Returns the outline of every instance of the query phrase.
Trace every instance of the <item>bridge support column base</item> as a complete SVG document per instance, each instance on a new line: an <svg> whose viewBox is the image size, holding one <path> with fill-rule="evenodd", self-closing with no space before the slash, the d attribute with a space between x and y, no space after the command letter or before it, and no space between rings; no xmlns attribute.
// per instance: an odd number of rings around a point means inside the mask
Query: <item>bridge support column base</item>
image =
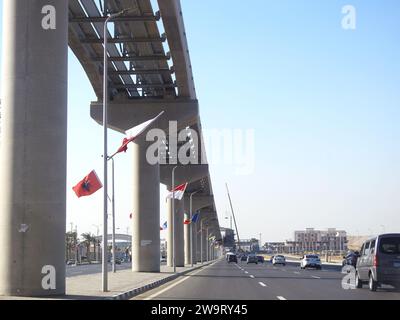
<svg viewBox="0 0 400 320"><path fill-rule="evenodd" d="M153 165L149 164L146 158L146 150L150 143L145 141L145 135L143 135L132 145L133 153L133 183L134 187L133 196L132 229L132 271L137 272L160 272L160 198L160 181L159 164Z"/></svg>
<svg viewBox="0 0 400 320"><path fill-rule="evenodd" d="M68 26L68 0L51 1L11 0L3 0L3 56L0 162L0 295L21 296L49 296L65 294L65 257L67 122ZM50 3L57 13L55 29L46 29L47 25L41 22L47 20L41 9Z"/></svg>

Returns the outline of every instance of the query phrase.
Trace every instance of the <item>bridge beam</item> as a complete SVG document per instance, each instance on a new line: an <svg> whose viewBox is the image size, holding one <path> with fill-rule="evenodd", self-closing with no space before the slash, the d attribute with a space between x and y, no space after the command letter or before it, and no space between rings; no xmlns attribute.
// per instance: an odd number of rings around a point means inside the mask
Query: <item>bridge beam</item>
<svg viewBox="0 0 400 320"><path fill-rule="evenodd" d="M169 129L169 121L177 121L177 129L182 129L197 123L199 116L198 100L179 99L167 100L149 100L143 101L122 99L109 102L109 116L108 120L110 128L123 133L127 130L146 121L164 111L164 115L158 120L158 128L162 129L166 131ZM97 122L102 125L103 118L102 113L103 107L102 102L92 102L90 108L91 117Z"/></svg>
<svg viewBox="0 0 400 320"><path fill-rule="evenodd" d="M0 295L36 296L65 295L65 257L67 122L68 0L3 0L3 60L1 133L0 154L0 251L2 256L0 260ZM46 20L45 15L40 12L45 5L52 5L56 11L55 29L49 29L41 22ZM49 279L42 282L47 273Z"/></svg>
<svg viewBox="0 0 400 320"><path fill-rule="evenodd" d="M175 171L174 179L175 181L175 186L185 183L189 183L194 182L203 178L209 175L209 168L208 164L184 165L174 165L170 164L166 165L162 164L160 167L160 179L161 183L167 185L171 185L172 177L172 171L175 166L179 166Z"/></svg>

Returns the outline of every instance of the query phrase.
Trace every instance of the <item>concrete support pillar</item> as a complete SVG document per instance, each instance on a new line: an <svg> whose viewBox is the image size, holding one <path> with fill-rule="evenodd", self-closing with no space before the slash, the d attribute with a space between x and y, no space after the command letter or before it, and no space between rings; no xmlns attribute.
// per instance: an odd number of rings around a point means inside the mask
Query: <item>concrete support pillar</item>
<svg viewBox="0 0 400 320"><path fill-rule="evenodd" d="M176 201L175 205L176 209L175 222L175 235L176 239L175 243L176 257L175 255L176 261L176 266L179 267L184 267L185 263L184 250L185 241L184 243L184 223L183 225L184 219L184 201L183 199L179 201Z"/></svg>
<svg viewBox="0 0 400 320"><path fill-rule="evenodd" d="M210 229L206 228L206 261L209 261L210 243L209 238L209 230Z"/></svg>
<svg viewBox="0 0 400 320"><path fill-rule="evenodd" d="M192 254L191 249L192 245L191 240L191 230L192 224L185 224L184 227L184 263L188 265L191 264L191 256ZM190 214L188 213L184 213L184 220L190 220Z"/></svg>
<svg viewBox="0 0 400 320"><path fill-rule="evenodd" d="M197 262L197 235L198 223L193 223L192 226L191 230L192 234L192 242L191 253L192 251L191 258L192 259L191 263L196 264Z"/></svg>
<svg viewBox="0 0 400 320"><path fill-rule="evenodd" d="M174 227L172 221L173 217L172 210L172 199L168 199L167 202L167 226L168 224L167 233L168 250L167 255L167 265L171 267L173 266L173 252L175 249L175 262L177 267L183 267L185 262L184 259L184 229L183 220L184 214L183 210L184 206L184 200L179 200L175 199L175 204ZM173 236L175 241L175 248L173 248ZM172 190L171 186L168 186L168 190Z"/></svg>
<svg viewBox="0 0 400 320"><path fill-rule="evenodd" d="M201 261L201 253L202 255L201 248L201 243L202 241L200 229L200 222L198 225L198 232L196 236L197 241L196 248L196 258L198 263L202 262Z"/></svg>
<svg viewBox="0 0 400 320"><path fill-rule="evenodd" d="M133 202L132 227L132 271L137 272L160 272L160 228L159 224L160 218L160 181L159 164L153 165L148 162L146 158L146 150L150 143L145 141L145 135L143 135L132 145L133 153L133 183L134 187Z"/></svg>
<svg viewBox="0 0 400 320"><path fill-rule="evenodd" d="M0 295L38 296L59 295L65 294L65 241L66 219L66 169L67 147L67 85L68 63L68 0L3 0L3 44L0 155L0 253ZM50 4L53 15L42 14L42 8ZM41 281L47 275L56 281Z"/></svg>
<svg viewBox="0 0 400 320"><path fill-rule="evenodd" d="M174 228L172 220L173 219L172 208L172 199L167 199L167 204L166 202L167 210L167 260L167 266L172 268L173 264L173 244ZM170 186L167 186L168 190L172 190Z"/></svg>
<svg viewBox="0 0 400 320"><path fill-rule="evenodd" d="M202 227L204 228L202 232L201 240L202 248L201 253L202 257L202 261L205 262L207 261L207 238L206 231L204 229L206 228Z"/></svg>

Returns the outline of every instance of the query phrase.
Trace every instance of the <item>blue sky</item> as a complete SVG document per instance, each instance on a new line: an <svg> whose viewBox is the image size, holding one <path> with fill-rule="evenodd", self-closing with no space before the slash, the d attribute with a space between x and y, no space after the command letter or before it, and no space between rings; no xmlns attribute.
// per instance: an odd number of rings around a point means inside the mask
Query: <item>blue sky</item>
<svg viewBox="0 0 400 320"><path fill-rule="evenodd" d="M400 31L400 3L396 0L379 0L350 1L283 0L279 1L253 0L250 5L237 0L203 1L181 0L204 129L254 129L256 138L256 167L252 174L244 176L235 174L235 166L211 164L212 181L221 224L226 224L225 213L229 209L224 187L225 182L229 183L242 238L257 237L261 232L263 240L283 240L291 238L294 230L309 227L323 228L334 227L345 229L353 234L366 234L387 231L400 232L400 89L400 45L398 40ZM102 128L89 118L89 103L96 98L82 69L70 51L69 62L69 90L68 187L71 187L94 167L101 174ZM68 196L68 223L78 224L78 232L96 231L94 224L101 224L101 192L88 199L76 199L70 190ZM131 201L131 158L129 154L117 158L117 226L124 232L128 226ZM343 30L341 26L342 7L348 4L355 6L357 13L357 30ZM122 135L110 132L110 145L118 148ZM161 201L161 224L165 219L164 201Z"/></svg>

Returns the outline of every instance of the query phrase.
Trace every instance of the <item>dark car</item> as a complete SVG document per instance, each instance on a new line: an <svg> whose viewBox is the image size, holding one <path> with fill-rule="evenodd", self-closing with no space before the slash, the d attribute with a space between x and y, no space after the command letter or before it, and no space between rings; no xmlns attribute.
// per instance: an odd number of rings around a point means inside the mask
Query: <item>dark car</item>
<svg viewBox="0 0 400 320"><path fill-rule="evenodd" d="M240 259L242 261L247 261L247 256L246 255L242 255Z"/></svg>
<svg viewBox="0 0 400 320"><path fill-rule="evenodd" d="M257 259L259 263L264 263L264 257L262 256L257 256Z"/></svg>
<svg viewBox="0 0 400 320"><path fill-rule="evenodd" d="M256 255L248 255L247 258L247 264L252 263L258 264L258 260Z"/></svg>
<svg viewBox="0 0 400 320"><path fill-rule="evenodd" d="M356 288L362 288L364 283L368 283L370 291L376 291L381 284L387 284L399 287L400 283L400 233L395 234L385 234L374 237L364 242L360 251L360 255L357 261L356 270Z"/></svg>
<svg viewBox="0 0 400 320"><path fill-rule="evenodd" d="M236 254L230 253L228 253L226 259L228 263L234 262L232 263L237 263L238 261Z"/></svg>
<svg viewBox="0 0 400 320"><path fill-rule="evenodd" d="M347 253L346 256L343 257L342 266L349 265L356 267L357 261L359 256L359 252L358 251L352 252L354 251L351 251Z"/></svg>

